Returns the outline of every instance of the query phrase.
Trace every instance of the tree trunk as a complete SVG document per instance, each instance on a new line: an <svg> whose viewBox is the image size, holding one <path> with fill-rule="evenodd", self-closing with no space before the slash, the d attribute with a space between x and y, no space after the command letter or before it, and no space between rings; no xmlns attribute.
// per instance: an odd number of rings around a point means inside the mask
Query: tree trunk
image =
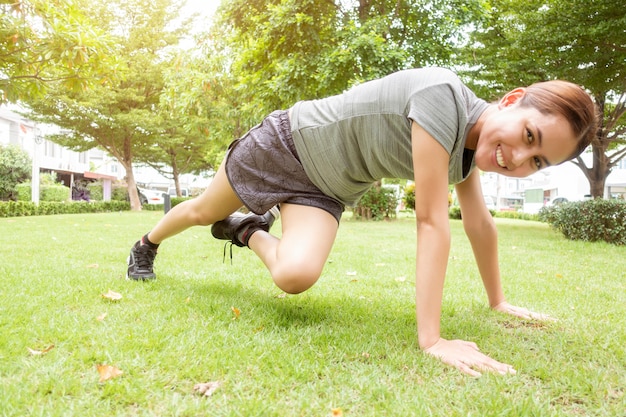
<svg viewBox="0 0 626 417"><path fill-rule="evenodd" d="M369 15L369 11L370 5L371 0L359 0L359 5L358 9L359 13L359 21L364 22L368 19Z"/></svg>
<svg viewBox="0 0 626 417"><path fill-rule="evenodd" d="M590 193L593 198L603 198L606 179L611 172L610 165L610 161L604 149L594 146L592 150L593 152L593 165L591 169L590 176L588 176L590 185Z"/></svg>
<svg viewBox="0 0 626 417"><path fill-rule="evenodd" d="M591 146L593 158L591 167L587 167L582 159L579 157L573 162L582 170L590 185L590 193L592 198L603 198L604 194L605 182L611 171L613 165L610 158L606 153L611 140L607 138L608 133L604 127L605 120L601 117L596 136L592 141ZM605 105L604 96L596 94L595 99L599 114L603 116Z"/></svg>
<svg viewBox="0 0 626 417"><path fill-rule="evenodd" d="M177 170L174 170L173 173L173 179L175 187L176 195L178 197L182 197L181 192L180 183L179 174Z"/></svg>
<svg viewBox="0 0 626 417"><path fill-rule="evenodd" d="M133 171L131 163L124 162L120 161L124 167L126 172L126 179L128 190L129 199L130 199L131 210L136 211L140 211L142 208Z"/></svg>

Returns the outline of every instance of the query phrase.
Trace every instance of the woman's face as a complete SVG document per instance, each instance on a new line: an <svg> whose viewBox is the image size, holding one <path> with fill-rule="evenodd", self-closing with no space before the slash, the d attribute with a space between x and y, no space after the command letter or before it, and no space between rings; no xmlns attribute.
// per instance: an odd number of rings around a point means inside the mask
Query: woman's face
<svg viewBox="0 0 626 417"><path fill-rule="evenodd" d="M503 98L498 106L498 110L485 115L476 145L475 160L477 167L484 171L495 172L511 177L526 177L541 169L564 162L574 152L576 145L576 138L568 121L562 115L544 114L532 107L521 107L517 101L524 93L523 89L519 89L521 95Z"/></svg>

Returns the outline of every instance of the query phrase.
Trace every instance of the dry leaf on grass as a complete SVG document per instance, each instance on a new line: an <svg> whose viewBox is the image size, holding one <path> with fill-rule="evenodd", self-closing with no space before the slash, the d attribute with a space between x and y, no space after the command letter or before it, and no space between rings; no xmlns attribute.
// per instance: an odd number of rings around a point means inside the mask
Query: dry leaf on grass
<svg viewBox="0 0 626 417"><path fill-rule="evenodd" d="M99 268L99 264L95 263L94 264L90 264L85 267L91 269L95 269Z"/></svg>
<svg viewBox="0 0 626 417"><path fill-rule="evenodd" d="M234 315L233 320L239 319L241 312L239 309L232 306L231 305L231 309Z"/></svg>
<svg viewBox="0 0 626 417"><path fill-rule="evenodd" d="M100 376L99 382L104 382L118 377L122 375L123 371L113 366L109 365L101 364L103 365L97 365L97 370Z"/></svg>
<svg viewBox="0 0 626 417"><path fill-rule="evenodd" d="M47 347L41 350L39 350L28 348L27 349L32 356L40 356L44 355L54 348L54 345L52 344Z"/></svg>
<svg viewBox="0 0 626 417"><path fill-rule="evenodd" d="M101 294L103 298L113 301L118 301L122 299L124 297L119 293L115 292L109 289L109 291L105 294Z"/></svg>
<svg viewBox="0 0 626 417"><path fill-rule="evenodd" d="M107 314L106 312L96 317L97 321L102 321L106 318Z"/></svg>
<svg viewBox="0 0 626 417"><path fill-rule="evenodd" d="M194 390L197 394L198 393L207 397L209 397L220 387L221 383L218 381L210 381L212 382L203 383L199 383L194 386Z"/></svg>
<svg viewBox="0 0 626 417"><path fill-rule="evenodd" d="M336 408L332 409L332 416L335 417L342 417L343 415L342 409L340 408Z"/></svg>

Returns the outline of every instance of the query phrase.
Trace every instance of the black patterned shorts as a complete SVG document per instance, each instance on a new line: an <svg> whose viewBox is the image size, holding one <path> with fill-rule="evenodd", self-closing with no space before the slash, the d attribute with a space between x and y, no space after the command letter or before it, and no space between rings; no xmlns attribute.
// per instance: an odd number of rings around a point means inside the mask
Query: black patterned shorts
<svg viewBox="0 0 626 417"><path fill-rule="evenodd" d="M328 211L339 223L344 207L339 201L326 195L309 180L299 159L294 145L287 111L275 111L241 138L230 144L226 158L225 169L229 181L236 194L248 209L257 214L263 214L276 204L287 203L315 207Z"/></svg>

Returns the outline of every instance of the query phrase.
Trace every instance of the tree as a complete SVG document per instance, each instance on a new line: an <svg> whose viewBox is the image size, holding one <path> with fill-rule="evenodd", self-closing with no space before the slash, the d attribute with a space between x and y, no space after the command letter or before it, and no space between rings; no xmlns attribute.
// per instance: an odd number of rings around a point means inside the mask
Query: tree
<svg viewBox="0 0 626 417"><path fill-rule="evenodd" d="M16 146L12 145L4 146L0 145L0 200L16 200L17 195L15 189L16 185L30 179L31 173L31 160L27 153Z"/></svg>
<svg viewBox="0 0 626 417"><path fill-rule="evenodd" d="M62 82L65 88L78 89L85 87L96 80L103 81L112 75L115 71L102 72L103 67L111 68L115 66L115 56L112 52L110 40L102 31L98 30L84 10L79 0L1 0L0 5L0 103L22 100L43 94L48 83L53 82Z"/></svg>
<svg viewBox="0 0 626 417"><path fill-rule="evenodd" d="M602 117L602 123L591 145L593 160L591 168L579 157L574 162L583 172L589 181L592 197L603 197L605 181L612 169L626 154L626 125L626 10L621 2L612 0L492 0L490 9L477 24L477 30L471 34L469 44L460 62L470 68L466 73L477 81L476 88L486 96L486 89L499 94L518 86L540 81L561 78L580 84L589 91L594 98Z"/></svg>
<svg viewBox="0 0 626 417"><path fill-rule="evenodd" d="M216 27L220 30L217 39L223 43L223 50L230 58L229 71L235 75L234 92L238 100L236 107L242 112L244 124L250 125L271 111L293 105L298 100L319 98L338 93L357 83L383 76L400 69L417 66L449 63L455 42L465 25L479 7L479 0L468 1L446 0L362 0L358 1L274 0L232 0L222 5Z"/></svg>
<svg viewBox="0 0 626 417"><path fill-rule="evenodd" d="M180 192L179 176L183 173L193 172L197 174L210 170L216 170L233 132L232 124L223 117L224 113L228 114L230 110L225 106L229 96L224 89L224 76L219 75L222 67L217 67L213 54L201 55L199 48L186 51L177 51L170 61L172 65L164 69L164 87L161 92L158 113L160 117L159 134L159 157L145 162L166 176L172 178L179 196Z"/></svg>
<svg viewBox="0 0 626 417"><path fill-rule="evenodd" d="M97 17L97 22L108 33L115 37L118 48L117 53L123 65L120 78L115 82L99 85L80 91L67 91L59 85L45 97L30 103L36 120L55 124L65 129L64 133L48 137L57 143L80 152L99 146L116 158L125 169L132 210L137 210L141 208L132 166L134 162L153 160L160 151L158 146L160 119L157 111L163 84L164 68L170 64L166 61L168 48L178 44L183 31L171 27L179 8L173 7L171 0L134 0L132 1L106 1L90 3L90 11Z"/></svg>

